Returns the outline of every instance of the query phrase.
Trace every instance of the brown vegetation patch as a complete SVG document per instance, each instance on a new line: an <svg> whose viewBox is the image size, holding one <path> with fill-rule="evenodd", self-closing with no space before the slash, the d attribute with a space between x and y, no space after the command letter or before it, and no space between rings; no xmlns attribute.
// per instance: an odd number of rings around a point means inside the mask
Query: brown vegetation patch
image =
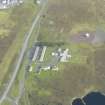
<svg viewBox="0 0 105 105"><path fill-rule="evenodd" d="M95 36L93 32L90 33L90 32L81 32L77 34L72 36L73 37L70 37L71 42L80 43L92 43L93 40ZM90 36L88 37L87 38L86 34L89 33Z"/></svg>
<svg viewBox="0 0 105 105"><path fill-rule="evenodd" d="M9 46L11 45L13 41L16 36L16 33L14 28L13 30L10 34L9 32L10 35L9 36L2 39L0 39L0 64L2 61L2 59L7 51L8 51Z"/></svg>

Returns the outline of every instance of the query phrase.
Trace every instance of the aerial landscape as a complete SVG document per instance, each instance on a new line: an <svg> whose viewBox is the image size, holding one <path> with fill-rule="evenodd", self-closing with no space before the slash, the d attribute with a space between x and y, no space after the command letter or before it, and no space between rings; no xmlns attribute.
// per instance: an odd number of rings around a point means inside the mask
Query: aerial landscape
<svg viewBox="0 0 105 105"><path fill-rule="evenodd" d="M0 0L0 105L105 105L105 42L105 0Z"/></svg>

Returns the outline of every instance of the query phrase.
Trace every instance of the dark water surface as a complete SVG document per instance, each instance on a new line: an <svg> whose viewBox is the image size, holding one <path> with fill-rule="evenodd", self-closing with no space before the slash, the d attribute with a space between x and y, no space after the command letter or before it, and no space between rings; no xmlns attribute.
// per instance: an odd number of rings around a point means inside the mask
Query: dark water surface
<svg viewBox="0 0 105 105"><path fill-rule="evenodd" d="M72 105L105 105L105 95L104 95L99 92L92 92L83 97L83 99L78 98L74 100L73 99Z"/></svg>
<svg viewBox="0 0 105 105"><path fill-rule="evenodd" d="M72 105L85 105L81 102L83 101L79 98L77 99L75 99L72 103Z"/></svg>

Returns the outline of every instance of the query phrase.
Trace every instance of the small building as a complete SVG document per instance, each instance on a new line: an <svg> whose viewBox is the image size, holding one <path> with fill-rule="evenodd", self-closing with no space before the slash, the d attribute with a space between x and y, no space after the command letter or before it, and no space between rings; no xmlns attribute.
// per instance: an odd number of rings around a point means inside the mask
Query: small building
<svg viewBox="0 0 105 105"><path fill-rule="evenodd" d="M69 49L62 50L60 47L57 52L53 52L52 55L53 56L60 57L60 62L68 62L69 58L71 58L71 55L69 53Z"/></svg>
<svg viewBox="0 0 105 105"><path fill-rule="evenodd" d="M35 45L30 51L29 57L31 61L31 62L35 63L36 61L36 65L35 68L30 67L29 72L32 72L33 68L34 69L36 73L40 73L42 71L47 71L51 70L54 71L58 71L59 70L58 66L59 62L68 62L71 57L71 55L69 53L69 49L64 49L60 48L53 52L52 53L52 57L50 61L46 62L44 62L44 58L47 47L48 46L39 45Z"/></svg>
<svg viewBox="0 0 105 105"><path fill-rule="evenodd" d="M15 6L16 5L22 4L23 2L23 0L0 0L0 9L4 9Z"/></svg>
<svg viewBox="0 0 105 105"><path fill-rule="evenodd" d="M48 64L50 65L40 65L35 68L35 72L38 73L40 73L42 71L47 71L51 70L54 71L58 71L59 70L57 66L55 65L56 66L52 65Z"/></svg>
<svg viewBox="0 0 105 105"><path fill-rule="evenodd" d="M36 0L36 2L39 6L41 4L42 0Z"/></svg>
<svg viewBox="0 0 105 105"><path fill-rule="evenodd" d="M44 58L46 52L47 46L35 46L34 48L33 46L33 50L32 48L29 55L30 57L28 58L31 58L33 62L38 61L43 62Z"/></svg>
<svg viewBox="0 0 105 105"><path fill-rule="evenodd" d="M65 49L63 53L61 53L61 60L59 61L64 62L68 62L69 58L71 58L71 55L69 53L69 49Z"/></svg>
<svg viewBox="0 0 105 105"><path fill-rule="evenodd" d="M59 62L61 57L59 56L55 57L57 56L53 57L51 61L50 61L45 64L46 63L42 64L38 64L35 69L35 72L40 73L42 71L47 71L51 70L54 71L58 71L59 70L57 66Z"/></svg>

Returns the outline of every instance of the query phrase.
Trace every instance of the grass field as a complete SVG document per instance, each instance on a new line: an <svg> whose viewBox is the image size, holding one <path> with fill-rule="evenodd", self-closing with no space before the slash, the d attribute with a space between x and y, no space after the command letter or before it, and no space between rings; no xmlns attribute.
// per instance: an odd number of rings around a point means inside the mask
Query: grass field
<svg viewBox="0 0 105 105"><path fill-rule="evenodd" d="M46 62L48 62L51 58L51 53L57 48L56 43L64 43L61 47L65 49L65 48L69 48L72 57L69 62L65 63L60 63L58 64L59 70L58 72L52 71L48 71L46 72L44 71L37 75L34 71L28 74L25 83L25 92L21 100L21 105L53 105L70 105L71 102L73 98L77 97L81 97L88 93L88 92L98 90L104 92L105 92L104 86L105 87L104 81L105 77L104 69L105 70L104 61L105 63L105 46L104 44L100 46L94 45L87 43L78 43L80 44L70 42L70 38L75 34L77 34L82 31L85 32L94 32L98 26L104 29L105 25L104 16L105 18L105 12L104 14L105 6L105 1L101 0L101 2L98 0L93 0L95 1L89 0L59 0L53 1L55 0L50 0L49 2L49 6L46 13L42 16L43 18L41 22L41 25L39 34L38 41L50 44L54 43L52 44L55 46L51 46L46 50L45 61ZM17 80L21 78L22 73L24 69L24 64L28 63L28 59L26 56L21 70L20 74ZM31 48L33 44L31 41L32 40L33 42L34 38L32 37L30 41L30 45L27 47ZM13 90L13 94L15 97L16 90Z"/></svg>
<svg viewBox="0 0 105 105"><path fill-rule="evenodd" d="M79 32L84 31L95 31L97 27L102 27L104 28L105 21L104 20L105 15L104 12L105 4L104 0L103 0L100 2L97 0L92 1L90 0L81 0L77 1L67 0L61 0L63 1L57 0L56 2L51 0L50 2L49 0L49 7L47 12L43 18L43 21L42 21L39 39L41 41L54 41L52 42L58 41L62 41L69 42L70 36L71 36ZM101 7L103 8L98 8Z"/></svg>
<svg viewBox="0 0 105 105"><path fill-rule="evenodd" d="M0 11L0 38L4 38L9 35L9 34L11 30L15 25L16 23L10 19L10 15L12 10L9 10L5 11Z"/></svg>
<svg viewBox="0 0 105 105"><path fill-rule="evenodd" d="M17 57L20 51L22 44L23 43L26 32L28 31L31 25L32 21L34 17L37 12L37 8L33 2L34 1L30 1L30 3L25 2L24 4L17 7L12 8L10 12L9 14L8 12L9 17L10 18L6 20L8 24L7 26L11 28L10 33L8 33L8 37L2 36L5 38L1 39L0 38L0 43L2 46L0 48L0 62L1 60L0 65L0 70L2 75L0 77L0 86L3 86L3 80L4 82L6 78L3 76L7 76L5 75L10 72L11 70L8 69L12 68L11 67L12 60L16 61L16 57ZM14 23L16 24L12 26L12 28L10 27L12 23ZM1 11L3 12L4 15L5 13L5 11ZM1 15L1 20L3 17L3 15L2 17ZM8 70L10 71L8 73ZM6 19L6 16L4 16L5 17ZM1 30L0 32L2 32ZM10 22L11 21L13 22Z"/></svg>
<svg viewBox="0 0 105 105"><path fill-rule="evenodd" d="M57 72L50 71L46 72L43 71L40 75L36 75L33 71L30 75L26 83L27 93L28 94L27 99L30 103L32 105L35 103L39 105L45 104L52 105L69 105L73 98L76 97L81 97L88 92L97 90L104 91L105 89L103 88L105 85L103 84L104 76L103 69L104 71L105 67L101 65L98 65L98 59L100 59L101 63L105 61L104 57L104 52L102 49L104 49L103 45L99 46L95 46L91 44L87 43L78 43L80 44L70 42L70 38L74 35L79 33L80 32L94 32L98 26L104 29L105 22L104 19L105 15L104 13L105 5L105 1L103 0L101 2L98 0L90 1L92 0L59 0L53 1L55 0L50 0L49 2L49 6L47 12L43 15L43 19L42 19L40 31L38 39L38 41L50 43L59 43L64 42L64 44L61 48L69 48L72 56L71 60L67 63L60 63L59 66L59 71ZM48 48L45 57L46 63L50 58L51 60L50 56L52 52L57 47L52 47ZM40 96L41 93L43 89L46 92L45 90L50 91L47 93L51 93L47 96L46 94ZM102 53L101 51L100 53L100 47L101 47ZM101 77L98 75L102 75Z"/></svg>

